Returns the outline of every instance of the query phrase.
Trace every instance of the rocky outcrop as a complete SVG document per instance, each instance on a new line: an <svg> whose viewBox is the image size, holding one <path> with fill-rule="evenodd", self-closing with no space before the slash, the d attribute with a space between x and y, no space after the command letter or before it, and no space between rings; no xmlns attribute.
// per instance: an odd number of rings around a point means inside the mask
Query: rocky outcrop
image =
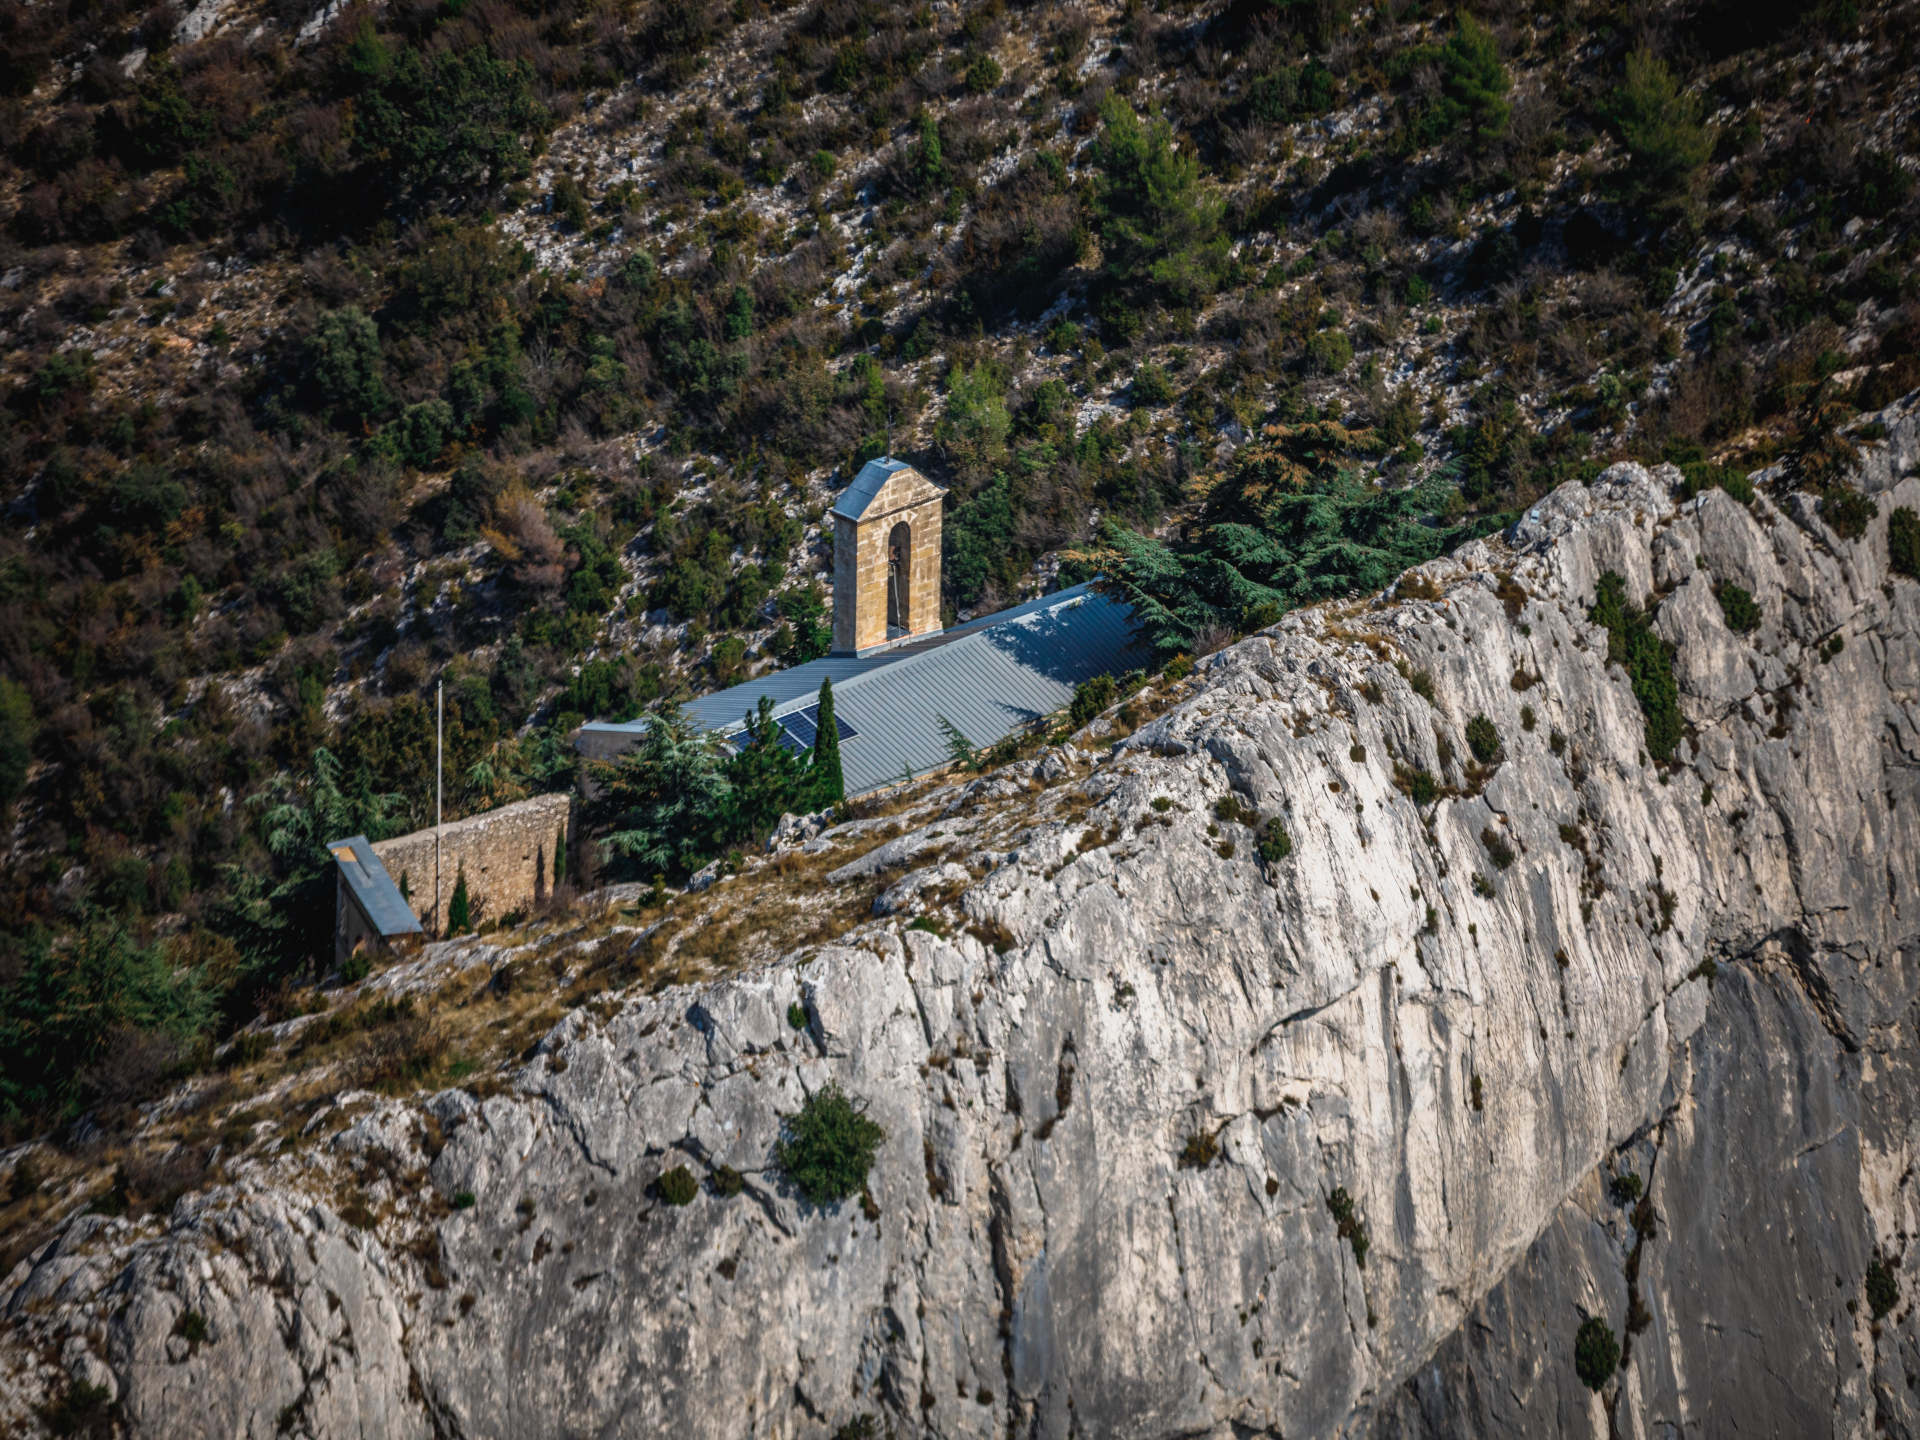
<svg viewBox="0 0 1920 1440"><path fill-rule="evenodd" d="M1510 535L1429 565L1393 599L1307 610L1207 661L1190 694L1096 764L961 800L1035 811L1010 847L949 818L888 843L912 868L874 923L761 971L569 1014L504 1095L450 1091L413 1103L349 1097L312 1139L148 1225L86 1216L7 1278L9 1398L21 1408L68 1373L105 1386L134 1434L817 1436L860 1433L1069 1436L1910 1433L1916 1332L1904 1298L1877 1320L1862 1286L1876 1261L1897 1279L1911 1216L1920 844L1920 586L1886 574L1886 511L1920 503L1917 481L1892 485L1866 538L1840 541L1807 505L1742 507L1717 490L1676 509L1663 476L1621 466L1543 501ZM783 1118L830 1081L862 1100L887 1133L865 1196L824 1210L803 1202L769 1163ZM1641 706L1586 611L1606 570L1657 607L1691 730L1670 767L1648 759ZM1626 1364L1595 1394L1574 1373L1573 1334L1590 1314L1627 1342ZM653 1182L675 1165L742 1172L742 1190L665 1204ZM1759 626L1736 634L1714 594L1727 581L1753 593ZM1647 1187L1645 1206L1615 1199L1628 1173Z"/></svg>

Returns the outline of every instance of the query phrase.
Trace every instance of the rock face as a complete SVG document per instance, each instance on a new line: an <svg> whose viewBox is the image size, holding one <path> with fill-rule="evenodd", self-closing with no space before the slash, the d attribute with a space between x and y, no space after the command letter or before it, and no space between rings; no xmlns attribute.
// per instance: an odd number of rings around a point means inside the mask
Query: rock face
<svg viewBox="0 0 1920 1440"><path fill-rule="evenodd" d="M164 1225L82 1218L6 1280L8 1402L20 1408L66 1373L109 1387L132 1434L828 1436L871 1415L874 1433L956 1436L1913 1434L1920 1340L1905 1296L1876 1320L1864 1279L1875 1264L1897 1279L1913 1216L1920 913L1920 585L1886 573L1886 512L1920 504L1920 481L1893 483L1866 538L1841 542L1808 507L1746 510L1716 490L1676 510L1664 477L1622 465L1545 500L1509 537L1434 563L1394 601L1307 610L1209 660L1193 692L1069 786L1076 803L1005 849L959 854L893 841L938 882L893 889L885 918L766 970L570 1014L505 1094L357 1103L345 1130L178 1205ZM770 1167L782 1117L836 1080L887 1130L865 1200L810 1207ZM1606 570L1656 605L1692 730L1671 768L1647 760L1641 707L1586 610ZM1598 1394L1576 1377L1573 1339L1585 1315L1604 1319L1629 1353ZM653 1182L675 1165L743 1172L742 1193L664 1204ZM1735 634L1714 596L1721 581L1752 592L1761 623ZM961 880L969 881L941 934L904 923ZM1616 1201L1631 1173L1648 1203Z"/></svg>

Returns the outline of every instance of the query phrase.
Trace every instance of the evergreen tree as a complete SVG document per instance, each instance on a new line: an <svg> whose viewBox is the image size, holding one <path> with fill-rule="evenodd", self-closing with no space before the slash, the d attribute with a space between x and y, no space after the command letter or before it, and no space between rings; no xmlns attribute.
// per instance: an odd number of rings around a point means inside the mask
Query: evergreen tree
<svg viewBox="0 0 1920 1440"><path fill-rule="evenodd" d="M712 736L694 725L677 706L669 705L652 716L639 743L611 763L594 769L601 796L596 810L606 831L603 844L608 855L620 861L623 872L636 877L661 873L678 878L697 868L720 849L722 824L733 787Z"/></svg>
<svg viewBox="0 0 1920 1440"><path fill-rule="evenodd" d="M1264 438L1238 451L1226 476L1198 487L1202 513L1191 539L1173 545L1109 523L1104 546L1083 557L1100 568L1110 586L1131 604L1147 638L1163 657L1191 648L1200 631L1212 628L1245 630L1271 624L1287 609L1327 597L1380 590L1406 567L1431 559L1498 523L1490 519L1447 528L1433 523L1450 489L1444 476L1401 490L1378 489L1361 465L1381 448L1373 434L1328 423L1272 428Z"/></svg>
<svg viewBox="0 0 1920 1440"><path fill-rule="evenodd" d="M463 934L471 929L471 904L462 863L457 875L456 884L448 906L446 932L449 936Z"/></svg>
<svg viewBox="0 0 1920 1440"><path fill-rule="evenodd" d="M32 758L34 724L31 703L25 687L0 677L0 811L4 810L23 789Z"/></svg>
<svg viewBox="0 0 1920 1440"><path fill-rule="evenodd" d="M1199 160L1192 151L1178 151L1169 123L1157 116L1144 123L1119 95L1110 95L1102 106L1103 129L1092 150L1098 173L1094 190L1094 212L1106 275L1117 288L1139 299L1155 297L1177 306L1195 305L1212 292L1225 260L1225 244L1220 232L1225 203L1203 187Z"/></svg>
<svg viewBox="0 0 1920 1440"><path fill-rule="evenodd" d="M354 305L326 314L307 343L308 375L321 405L342 425L363 425L388 406L389 398L377 325L366 313Z"/></svg>
<svg viewBox="0 0 1920 1440"><path fill-rule="evenodd" d="M1629 55L1623 82L1611 95L1608 109L1614 126L1630 157L1621 185L1628 199L1659 212L1682 208L1691 197L1699 173L1713 150L1713 135L1702 119L1699 98L1687 93L1663 63L1645 50Z"/></svg>
<svg viewBox="0 0 1920 1440"><path fill-rule="evenodd" d="M1512 83L1500 59L1492 32L1463 12L1442 53L1442 94L1434 107L1434 118L1444 132L1453 132L1465 125L1469 148L1482 151L1505 132L1511 110L1507 97Z"/></svg>
<svg viewBox="0 0 1920 1440"><path fill-rule="evenodd" d="M567 878L567 837L564 826L555 842L552 866L553 885L556 890Z"/></svg>
<svg viewBox="0 0 1920 1440"><path fill-rule="evenodd" d="M817 808L826 808L838 804L844 797L844 782L831 680L824 678L819 693L818 726L811 759L813 803Z"/></svg>
<svg viewBox="0 0 1920 1440"><path fill-rule="evenodd" d="M772 699L762 696L756 711L745 716L745 732L736 739L737 750L726 767L731 790L726 812L724 843L763 841L783 814L807 808L812 778L805 761L781 742L780 724L772 717Z"/></svg>

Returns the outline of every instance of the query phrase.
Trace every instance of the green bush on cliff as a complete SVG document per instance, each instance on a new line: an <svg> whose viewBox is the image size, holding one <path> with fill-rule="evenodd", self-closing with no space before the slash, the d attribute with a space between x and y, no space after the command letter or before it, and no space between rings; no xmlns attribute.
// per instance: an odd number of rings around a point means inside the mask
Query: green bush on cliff
<svg viewBox="0 0 1920 1440"><path fill-rule="evenodd" d="M1671 646L1652 631L1650 613L1626 598L1624 578L1610 570L1599 578L1595 603L1588 618L1606 629L1608 636L1608 660L1625 668L1644 716L1647 752L1658 762L1668 762L1683 733Z"/></svg>
<svg viewBox="0 0 1920 1440"><path fill-rule="evenodd" d="M1881 1320L1896 1307L1900 1294L1898 1281L1892 1270L1881 1257L1877 1256L1869 1263L1865 1278L1865 1293L1871 1313L1875 1320Z"/></svg>
<svg viewBox="0 0 1920 1440"><path fill-rule="evenodd" d="M837 1083L830 1083L806 1101L799 1113L787 1120L784 1136L775 1147L774 1162L806 1199L819 1206L834 1203L861 1191L886 1132L863 1113L863 1107L845 1094Z"/></svg>
<svg viewBox="0 0 1920 1440"><path fill-rule="evenodd" d="M657 1193L666 1204L677 1207L687 1206L696 1197L698 1188L697 1182L686 1165L678 1165L663 1173L656 1182Z"/></svg>
<svg viewBox="0 0 1920 1440"><path fill-rule="evenodd" d="M1920 580L1920 514L1907 507L1898 507L1890 515L1888 535L1890 564L1893 571Z"/></svg>
<svg viewBox="0 0 1920 1440"><path fill-rule="evenodd" d="M1616 1337L1609 1324L1599 1317L1591 1316L1584 1320L1577 1333L1575 1344L1575 1370L1581 1381L1591 1390L1596 1392L1602 1389L1619 1365L1620 1349Z"/></svg>

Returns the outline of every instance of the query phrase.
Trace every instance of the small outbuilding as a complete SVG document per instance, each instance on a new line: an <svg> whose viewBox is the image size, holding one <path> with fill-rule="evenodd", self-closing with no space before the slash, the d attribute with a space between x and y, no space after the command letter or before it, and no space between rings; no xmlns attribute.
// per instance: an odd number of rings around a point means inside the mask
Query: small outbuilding
<svg viewBox="0 0 1920 1440"><path fill-rule="evenodd" d="M327 847L335 859L337 876L335 962L343 965L358 949L381 953L406 937L420 935L423 927L364 834L330 842Z"/></svg>

